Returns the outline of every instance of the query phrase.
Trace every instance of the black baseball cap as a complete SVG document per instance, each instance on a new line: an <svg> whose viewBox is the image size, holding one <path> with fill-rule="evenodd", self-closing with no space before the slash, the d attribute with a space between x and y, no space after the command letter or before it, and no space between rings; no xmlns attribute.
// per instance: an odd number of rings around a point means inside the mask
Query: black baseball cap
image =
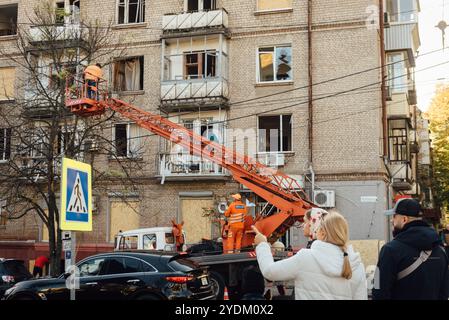
<svg viewBox="0 0 449 320"><path fill-rule="evenodd" d="M390 216L396 214L404 215L405 216L418 217L422 217L422 212L421 207L418 201L414 199L408 198L404 198L406 199L401 199L397 201L393 209L392 209L385 211L385 215Z"/></svg>

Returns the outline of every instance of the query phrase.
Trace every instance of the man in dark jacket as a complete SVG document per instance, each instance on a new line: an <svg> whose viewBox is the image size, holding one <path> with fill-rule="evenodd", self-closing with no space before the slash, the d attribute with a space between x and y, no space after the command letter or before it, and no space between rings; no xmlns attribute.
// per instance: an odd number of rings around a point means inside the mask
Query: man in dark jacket
<svg viewBox="0 0 449 320"><path fill-rule="evenodd" d="M392 221L394 229L393 233L394 239L383 247L379 255L373 291L373 299L378 300L385 299L408 300L435 300L440 299L447 300L449 295L449 282L448 259L442 247L437 233L426 223L422 219L422 212L418 201L411 199L400 199L392 210L387 211L386 215L393 215Z"/></svg>

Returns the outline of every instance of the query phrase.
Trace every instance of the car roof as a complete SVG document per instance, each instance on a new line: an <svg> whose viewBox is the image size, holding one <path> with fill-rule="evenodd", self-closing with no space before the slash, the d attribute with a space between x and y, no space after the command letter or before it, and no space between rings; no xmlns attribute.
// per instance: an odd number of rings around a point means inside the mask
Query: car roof
<svg viewBox="0 0 449 320"><path fill-rule="evenodd" d="M118 235L122 235L123 236L139 234L145 233L158 232L170 232L172 231L172 227L155 227L153 228L148 228L136 229L119 232Z"/></svg>
<svg viewBox="0 0 449 320"><path fill-rule="evenodd" d="M156 257L165 258L169 259L178 255L178 253L174 252L170 252L159 250L122 250L118 251L115 251L96 254L85 258L84 260L90 258L106 256L120 256L124 255L138 257L146 257L151 256Z"/></svg>

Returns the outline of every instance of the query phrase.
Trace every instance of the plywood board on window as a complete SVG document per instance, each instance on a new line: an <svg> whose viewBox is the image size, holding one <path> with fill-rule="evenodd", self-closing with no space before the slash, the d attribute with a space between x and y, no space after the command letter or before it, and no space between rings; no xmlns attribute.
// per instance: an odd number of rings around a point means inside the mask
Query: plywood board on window
<svg viewBox="0 0 449 320"><path fill-rule="evenodd" d="M202 238L211 239L211 220L207 217L203 217L203 208L213 207L214 203L213 199L181 199L181 216L184 223L184 229L187 235L187 243L195 243L200 242Z"/></svg>
<svg viewBox="0 0 449 320"><path fill-rule="evenodd" d="M0 68L0 100L10 100L14 99L14 92L15 72L15 68L11 67L12 68L8 67L9 68Z"/></svg>
<svg viewBox="0 0 449 320"><path fill-rule="evenodd" d="M258 6L257 10L260 11L276 10L283 9L288 9L292 8L292 0L258 0Z"/></svg>
<svg viewBox="0 0 449 320"><path fill-rule="evenodd" d="M114 237L120 230L125 231L139 228L140 217L138 213L139 213L139 202L135 201L131 202L125 202L119 201L117 202L111 202L110 217L110 232L109 239L112 241Z"/></svg>

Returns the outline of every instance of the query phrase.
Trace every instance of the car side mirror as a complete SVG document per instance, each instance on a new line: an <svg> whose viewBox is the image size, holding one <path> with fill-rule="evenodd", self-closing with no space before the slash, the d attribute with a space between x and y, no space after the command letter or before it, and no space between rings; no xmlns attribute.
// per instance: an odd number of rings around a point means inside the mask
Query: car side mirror
<svg viewBox="0 0 449 320"><path fill-rule="evenodd" d="M71 275L71 273L64 273L63 275L64 279L66 279L70 277Z"/></svg>

